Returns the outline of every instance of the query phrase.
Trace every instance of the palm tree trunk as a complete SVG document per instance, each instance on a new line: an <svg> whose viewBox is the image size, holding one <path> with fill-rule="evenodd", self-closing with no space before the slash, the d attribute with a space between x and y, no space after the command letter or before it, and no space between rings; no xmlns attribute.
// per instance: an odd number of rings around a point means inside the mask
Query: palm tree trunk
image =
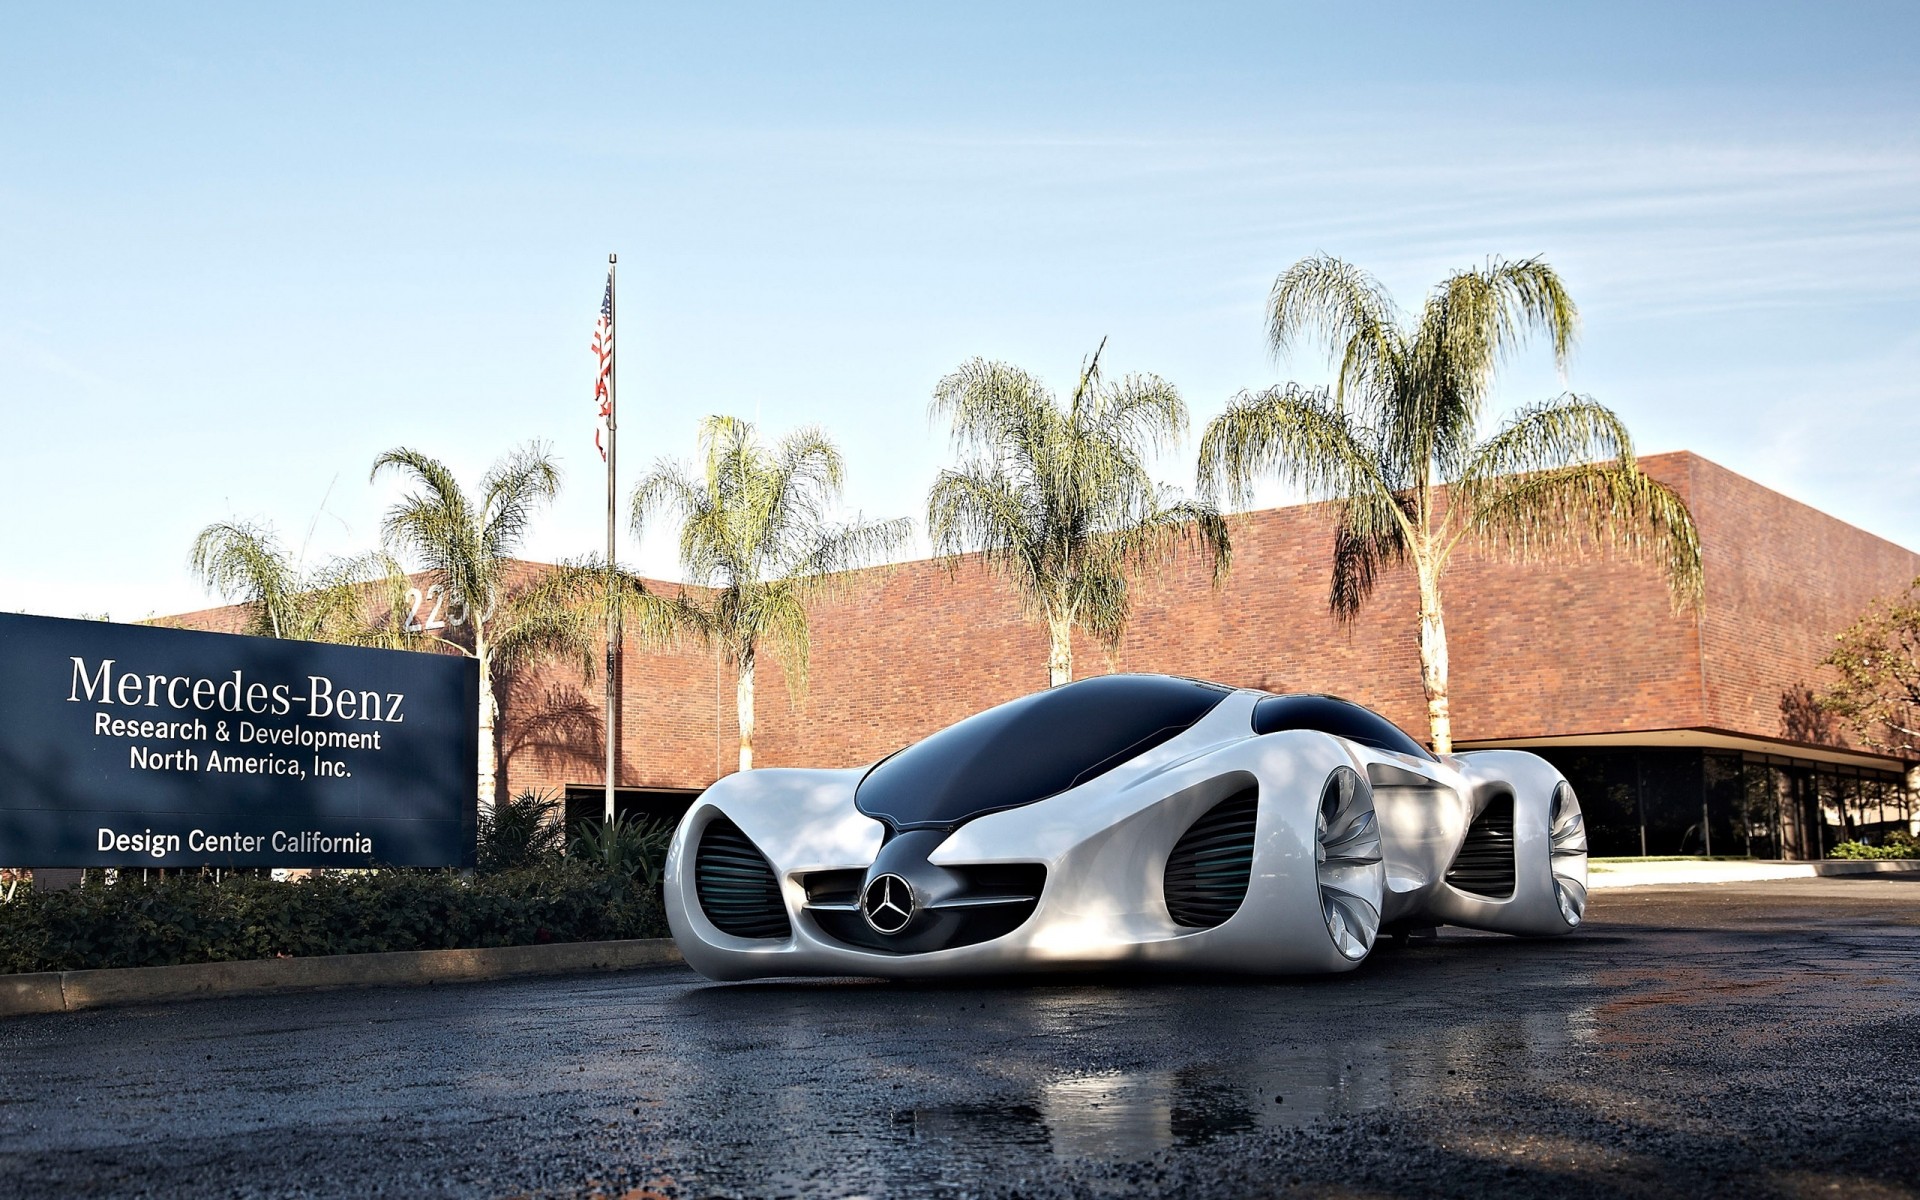
<svg viewBox="0 0 1920 1200"><path fill-rule="evenodd" d="M1437 567L1424 560L1417 563L1420 600L1420 651L1423 686L1427 702L1432 745L1437 754L1450 755L1452 747L1448 679L1448 653Z"/></svg>
<svg viewBox="0 0 1920 1200"><path fill-rule="evenodd" d="M1071 635L1072 623L1070 618L1050 616L1048 620L1050 636L1049 666L1050 687L1056 687L1072 681L1073 676Z"/></svg>
<svg viewBox="0 0 1920 1200"><path fill-rule="evenodd" d="M480 812L486 813L494 810L496 795L496 743L495 730L498 712L498 703L492 686L490 649L486 646L483 635L476 634L475 655L478 665L479 682L478 745L478 800Z"/></svg>
<svg viewBox="0 0 1920 1200"><path fill-rule="evenodd" d="M736 695L739 736L739 771L751 770L753 763L754 707L754 688L755 666L750 659L739 668Z"/></svg>

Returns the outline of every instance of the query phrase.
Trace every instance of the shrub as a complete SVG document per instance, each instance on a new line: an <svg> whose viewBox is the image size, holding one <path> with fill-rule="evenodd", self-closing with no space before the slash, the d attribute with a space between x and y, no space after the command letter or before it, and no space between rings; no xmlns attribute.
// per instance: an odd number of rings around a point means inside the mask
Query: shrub
<svg viewBox="0 0 1920 1200"><path fill-rule="evenodd" d="M583 821L577 827L569 851L575 859L590 863L612 875L640 881L650 889L658 887L663 873L665 858L675 827L667 822L617 815L610 821Z"/></svg>
<svg viewBox="0 0 1920 1200"><path fill-rule="evenodd" d="M1838 843L1827 852L1830 859L1864 860L1869 859L1901 859L1920 858L1920 841L1911 834L1901 831L1888 834L1879 846L1856 841Z"/></svg>
<svg viewBox="0 0 1920 1200"><path fill-rule="evenodd" d="M350 953L487 947L666 935L665 922L657 901L644 886L585 864L559 862L467 878L445 871L391 870L282 882L232 875L218 882L201 875L142 880L127 872L111 887L95 880L65 892L24 893L0 910L0 973L152 965Z"/></svg>
<svg viewBox="0 0 1920 1200"><path fill-rule="evenodd" d="M552 793L527 790L496 804L492 810L480 812L477 831L476 868L486 873L534 867L553 862L560 857L564 838L564 822L560 815L562 801Z"/></svg>

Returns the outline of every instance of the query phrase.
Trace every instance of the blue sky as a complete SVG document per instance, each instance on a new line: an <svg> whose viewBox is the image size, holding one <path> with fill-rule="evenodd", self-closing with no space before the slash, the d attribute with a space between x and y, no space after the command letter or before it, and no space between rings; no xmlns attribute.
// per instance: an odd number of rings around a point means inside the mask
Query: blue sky
<svg viewBox="0 0 1920 1200"><path fill-rule="evenodd" d="M1104 335L1110 369L1156 371L1181 387L1198 428L1240 389L1327 377L1316 355L1274 361L1261 342L1261 304L1275 275L1302 255L1331 252L1373 270L1410 306L1447 271L1495 256L1545 255L1582 305L1584 337L1565 385L1539 352L1513 362L1496 397L1506 407L1574 388L1618 409L1644 452L1688 448L1888 538L1920 547L1920 178L1920 4L1390 4L1378 5L903 5L329 6L301 15L243 6L17 6L0 43L0 461L16 500L0 531L0 609L131 618L211 604L185 568L194 532L229 516L267 520L313 557L371 547L390 489L365 480L376 453L413 444L472 477L514 443L544 438L562 453L569 486L527 546L536 558L583 553L602 543L603 481L593 448L589 340L608 250L621 254L622 490L658 455L689 456L702 413L744 414L774 432L817 422L848 455L850 511L915 515L947 449L925 406L937 378L974 354L1020 363L1061 386ZM667 546L623 539L623 554L655 574L674 569ZM1164 479L1191 484L1185 453L1161 464Z"/></svg>

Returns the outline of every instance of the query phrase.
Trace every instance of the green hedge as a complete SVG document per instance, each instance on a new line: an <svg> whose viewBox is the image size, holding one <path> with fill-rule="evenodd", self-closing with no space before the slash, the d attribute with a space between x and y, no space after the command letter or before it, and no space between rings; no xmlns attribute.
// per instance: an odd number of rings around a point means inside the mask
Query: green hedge
<svg viewBox="0 0 1920 1200"><path fill-rule="evenodd" d="M0 973L160 965L297 956L482 947L666 936L666 926L657 899L644 884L572 861L467 878L443 871L386 871L278 882L256 877L171 877L146 881L126 871L112 887L97 881L63 892L24 892L0 907Z"/></svg>
<svg viewBox="0 0 1920 1200"><path fill-rule="evenodd" d="M1920 858L1920 844L1904 833L1896 833L1885 839L1885 845L1872 846L1860 841L1844 841L1826 853L1827 858Z"/></svg>

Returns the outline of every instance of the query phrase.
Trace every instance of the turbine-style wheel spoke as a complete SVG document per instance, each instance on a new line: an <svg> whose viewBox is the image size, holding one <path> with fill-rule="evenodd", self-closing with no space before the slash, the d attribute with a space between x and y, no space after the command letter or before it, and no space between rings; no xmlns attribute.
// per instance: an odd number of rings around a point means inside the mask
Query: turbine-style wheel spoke
<svg viewBox="0 0 1920 1200"><path fill-rule="evenodd" d="M1333 943L1343 956L1356 961L1366 956L1378 932L1384 889L1381 843L1369 789L1355 770L1340 766L1330 776L1322 792L1316 822L1317 877L1323 917Z"/></svg>
<svg viewBox="0 0 1920 1200"><path fill-rule="evenodd" d="M1583 815L1571 785L1563 781L1557 785L1553 797L1550 818L1550 856L1555 896L1563 918L1569 926L1578 926L1583 919L1588 891L1584 881L1588 844Z"/></svg>
<svg viewBox="0 0 1920 1200"><path fill-rule="evenodd" d="M1378 929L1380 919L1378 909L1362 898L1338 891L1322 890L1323 914L1336 947L1348 958L1357 959L1364 956L1370 948Z"/></svg>
<svg viewBox="0 0 1920 1200"><path fill-rule="evenodd" d="M1554 882L1556 898L1563 917L1570 926L1578 925L1583 917L1586 900L1586 887L1578 881L1555 875Z"/></svg>

